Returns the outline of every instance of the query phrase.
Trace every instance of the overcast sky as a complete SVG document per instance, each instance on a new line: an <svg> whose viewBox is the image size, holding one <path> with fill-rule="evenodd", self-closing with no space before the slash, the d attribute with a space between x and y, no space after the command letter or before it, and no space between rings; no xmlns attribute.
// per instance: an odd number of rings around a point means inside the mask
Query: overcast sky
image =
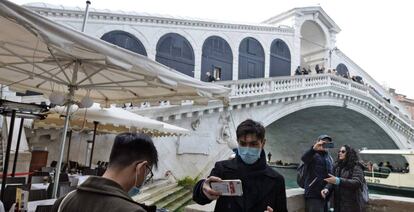
<svg viewBox="0 0 414 212"><path fill-rule="evenodd" d="M413 10L414 1L406 0L383 0L379 1L373 0L258 0L251 1L243 0L153 0L142 1L124 0L92 0L92 7L98 9L120 10L193 17L218 20L254 23L258 23L280 13L296 7L320 5L339 26L342 30L337 37L337 47L346 54L381 84L385 84L389 87L396 88L398 93L406 94L409 98L414 98L414 67L411 63L414 59L414 14ZM11 0L19 5L32 2L44 2L57 5L85 7L85 0Z"/></svg>

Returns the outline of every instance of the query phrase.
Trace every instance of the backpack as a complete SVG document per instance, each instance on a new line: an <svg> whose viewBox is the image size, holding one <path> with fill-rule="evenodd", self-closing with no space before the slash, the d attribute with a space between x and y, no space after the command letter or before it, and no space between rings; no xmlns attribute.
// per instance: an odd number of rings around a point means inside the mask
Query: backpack
<svg viewBox="0 0 414 212"><path fill-rule="evenodd" d="M307 172L306 170L306 166L302 161L297 169L297 185L302 188L305 188L305 184L306 172Z"/></svg>
<svg viewBox="0 0 414 212"><path fill-rule="evenodd" d="M367 184L365 180L365 178L364 178L361 189L360 194L360 201L365 204L367 204L369 200L369 193Z"/></svg>
<svg viewBox="0 0 414 212"><path fill-rule="evenodd" d="M359 202L365 204L367 204L369 201L369 192L366 180L365 181L365 177L363 177L362 186L360 189L359 196ZM353 170L352 169L350 177L351 176L352 178L353 174ZM360 163L359 166L360 164L363 168L363 164Z"/></svg>

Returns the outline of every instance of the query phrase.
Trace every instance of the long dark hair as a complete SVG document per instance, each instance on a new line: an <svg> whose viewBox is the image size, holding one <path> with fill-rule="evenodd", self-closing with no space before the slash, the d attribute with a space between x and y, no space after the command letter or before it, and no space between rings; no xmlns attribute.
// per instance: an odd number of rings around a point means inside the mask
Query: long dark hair
<svg viewBox="0 0 414 212"><path fill-rule="evenodd" d="M339 153L338 155L336 163L336 167L343 168L349 170L353 169L355 165L357 165L359 161L359 157L355 149L354 149L348 145L344 145L343 147L345 148L346 152L345 158L344 160L340 160L339 157Z"/></svg>

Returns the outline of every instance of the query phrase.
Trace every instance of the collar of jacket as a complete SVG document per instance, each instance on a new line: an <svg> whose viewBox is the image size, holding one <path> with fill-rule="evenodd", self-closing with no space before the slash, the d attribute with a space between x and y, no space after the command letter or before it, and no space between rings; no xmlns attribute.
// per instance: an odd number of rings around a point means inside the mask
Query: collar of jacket
<svg viewBox="0 0 414 212"><path fill-rule="evenodd" d="M106 178L94 176L91 176L83 183L77 188L77 190L102 194L120 198L125 200L136 204L148 211L155 211L156 206L146 206L146 205L135 202L132 198L128 196L128 193L124 191L120 185L116 182L112 180Z"/></svg>

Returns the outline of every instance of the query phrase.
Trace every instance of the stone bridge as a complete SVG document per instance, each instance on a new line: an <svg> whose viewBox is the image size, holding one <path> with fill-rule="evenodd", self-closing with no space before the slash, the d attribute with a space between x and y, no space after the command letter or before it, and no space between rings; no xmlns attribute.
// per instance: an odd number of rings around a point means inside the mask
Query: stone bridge
<svg viewBox="0 0 414 212"><path fill-rule="evenodd" d="M181 177L193 173L205 174L213 166L215 161L227 158L232 153L231 149L236 147L235 130L237 125L242 121L249 118L262 122L267 129L267 145L266 150L276 152L273 158L291 162L297 162L302 151L309 147L313 139L322 133L327 133L333 136L339 145L344 144L350 144L356 148L412 148L414 140L414 124L405 113L396 106L391 104L372 88L332 74L255 79L221 82L216 83L231 88L232 92L228 105L223 105L222 101L211 101L206 105L194 105L184 103L180 106L161 104L157 106L146 106L131 109L135 112L193 130L191 135L177 138L164 138L156 139L156 143L162 156L159 174L171 170Z"/></svg>

